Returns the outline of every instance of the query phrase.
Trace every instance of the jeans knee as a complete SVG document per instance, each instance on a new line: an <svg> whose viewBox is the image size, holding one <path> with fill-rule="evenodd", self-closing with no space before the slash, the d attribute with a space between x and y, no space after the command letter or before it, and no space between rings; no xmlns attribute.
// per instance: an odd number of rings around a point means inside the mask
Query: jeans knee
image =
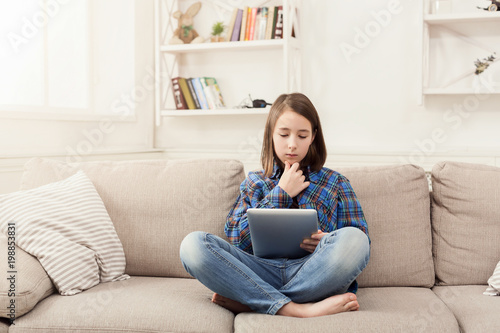
<svg viewBox="0 0 500 333"><path fill-rule="evenodd" d="M352 227L345 227L334 231L331 235L331 242L336 243L336 247L335 251L339 251L342 257L346 259L346 263L356 266L362 266L367 264L370 256L370 246L368 236L363 231L358 228Z"/></svg>
<svg viewBox="0 0 500 333"><path fill-rule="evenodd" d="M181 243L180 248L180 258L185 268L189 271L188 268L194 269L199 263L201 248L203 244L206 233L198 231L194 231L196 232L192 232L185 237Z"/></svg>

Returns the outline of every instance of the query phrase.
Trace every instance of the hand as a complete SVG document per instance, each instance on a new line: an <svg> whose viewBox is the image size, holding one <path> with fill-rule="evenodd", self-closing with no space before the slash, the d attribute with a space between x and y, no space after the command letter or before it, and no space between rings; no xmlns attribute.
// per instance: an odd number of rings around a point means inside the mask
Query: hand
<svg viewBox="0 0 500 333"><path fill-rule="evenodd" d="M296 196L310 185L310 181L305 181L305 177L302 172L299 168L299 163L297 162L290 166L289 162L285 160L285 169L282 175L278 184L284 191L288 193L288 195L292 198Z"/></svg>
<svg viewBox="0 0 500 333"><path fill-rule="evenodd" d="M303 249L311 253L313 253L317 246L321 240L325 235L328 235L328 233L323 232L319 229L317 233L311 235L311 238L308 238L304 239L300 246Z"/></svg>

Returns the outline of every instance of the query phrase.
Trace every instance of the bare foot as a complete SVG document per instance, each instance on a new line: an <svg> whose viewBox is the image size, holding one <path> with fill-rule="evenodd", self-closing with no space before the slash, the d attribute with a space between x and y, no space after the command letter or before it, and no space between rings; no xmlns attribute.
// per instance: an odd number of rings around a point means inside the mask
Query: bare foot
<svg viewBox="0 0 500 333"><path fill-rule="evenodd" d="M215 292L212 298L212 302L229 310L236 314L243 312L251 312L252 310L247 306L238 302L220 295L216 293Z"/></svg>
<svg viewBox="0 0 500 333"><path fill-rule="evenodd" d="M351 293L347 293L345 294L335 295L316 303L308 303L300 304L291 302L282 307L277 313L279 315L307 318L308 317L313 317L336 314L337 313L351 311L356 311L360 308L355 294Z"/></svg>

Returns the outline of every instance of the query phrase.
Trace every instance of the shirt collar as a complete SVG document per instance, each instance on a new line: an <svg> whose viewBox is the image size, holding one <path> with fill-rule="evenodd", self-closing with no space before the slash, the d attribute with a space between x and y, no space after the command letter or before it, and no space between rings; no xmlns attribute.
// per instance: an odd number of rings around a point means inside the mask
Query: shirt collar
<svg viewBox="0 0 500 333"><path fill-rule="evenodd" d="M309 181L313 183L316 183L318 179L318 172L310 170L310 166L308 166L306 170L304 172L306 179L306 181ZM279 168L279 166L275 163L273 167L273 171L271 177L269 178L274 179L278 179L281 177L283 170Z"/></svg>

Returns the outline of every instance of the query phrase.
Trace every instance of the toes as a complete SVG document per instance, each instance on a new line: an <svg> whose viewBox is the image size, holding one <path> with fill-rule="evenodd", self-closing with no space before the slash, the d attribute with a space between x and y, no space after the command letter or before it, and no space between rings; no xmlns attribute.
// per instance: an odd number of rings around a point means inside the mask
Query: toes
<svg viewBox="0 0 500 333"><path fill-rule="evenodd" d="M359 308L359 302L358 304L357 300L353 300L355 301L351 301L345 304L344 306L346 310L347 311L357 311Z"/></svg>

